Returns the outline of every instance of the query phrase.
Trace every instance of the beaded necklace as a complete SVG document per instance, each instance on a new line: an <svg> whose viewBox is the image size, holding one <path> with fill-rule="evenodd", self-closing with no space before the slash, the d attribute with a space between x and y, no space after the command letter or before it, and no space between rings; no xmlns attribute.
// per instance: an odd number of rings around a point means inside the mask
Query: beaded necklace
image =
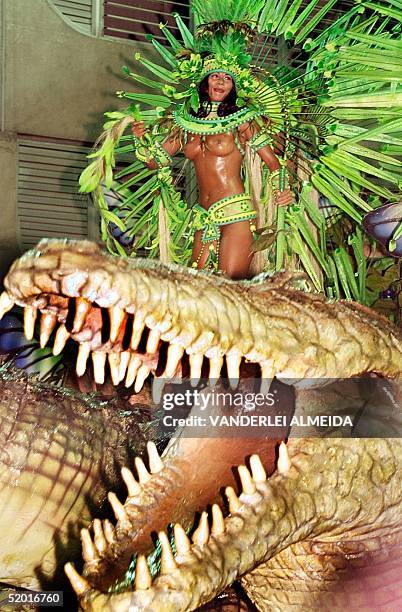
<svg viewBox="0 0 402 612"><path fill-rule="evenodd" d="M251 121L262 114L260 110L244 108L232 114L222 117L200 118L192 116L183 106L180 109L173 112L173 119L176 125L185 132L207 136L208 135L220 134L233 131L243 123Z"/></svg>

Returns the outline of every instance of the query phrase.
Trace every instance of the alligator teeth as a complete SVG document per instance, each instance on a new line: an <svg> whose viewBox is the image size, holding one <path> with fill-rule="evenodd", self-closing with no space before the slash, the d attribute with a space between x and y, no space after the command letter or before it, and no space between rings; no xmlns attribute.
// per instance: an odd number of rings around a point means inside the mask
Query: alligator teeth
<svg viewBox="0 0 402 612"><path fill-rule="evenodd" d="M131 354L129 351L125 351L120 354L119 380L120 383L123 379L124 379L130 359Z"/></svg>
<svg viewBox="0 0 402 612"><path fill-rule="evenodd" d="M76 571L72 563L66 563L64 567L65 572L70 581L71 585L78 597L83 596L86 592L90 591L90 586L89 582Z"/></svg>
<svg viewBox="0 0 402 612"><path fill-rule="evenodd" d="M120 380L120 354L116 352L113 352L108 354L108 358L111 376L113 385L117 386L119 384Z"/></svg>
<svg viewBox="0 0 402 612"><path fill-rule="evenodd" d="M180 524L174 524L174 534L175 546L178 554L183 555L190 551L191 543L183 528Z"/></svg>
<svg viewBox="0 0 402 612"><path fill-rule="evenodd" d="M137 558L135 576L135 590L146 590L152 586L152 578L145 555L139 555Z"/></svg>
<svg viewBox="0 0 402 612"><path fill-rule="evenodd" d="M204 511L201 515L200 522L198 528L194 532L192 536L192 540L194 544L198 545L200 547L204 546L208 542L210 533L209 531L208 518L208 514Z"/></svg>
<svg viewBox="0 0 402 612"><path fill-rule="evenodd" d="M107 543L102 526L102 523L100 519L94 519L93 523L94 537L94 543L97 550L100 555L106 552L107 548Z"/></svg>
<svg viewBox="0 0 402 612"><path fill-rule="evenodd" d="M212 509L212 526L211 530L213 535L217 536L225 532L225 524L223 514L218 504L213 504Z"/></svg>
<svg viewBox="0 0 402 612"><path fill-rule="evenodd" d="M135 478L132 472L126 467L122 467L121 474L123 479L127 487L129 497L135 497L141 492L141 488L139 484Z"/></svg>
<svg viewBox="0 0 402 612"><path fill-rule="evenodd" d="M109 544L114 544L116 540L116 532L114 527L111 522L107 519L105 519L103 523L103 527L105 536L106 539Z"/></svg>
<svg viewBox="0 0 402 612"><path fill-rule="evenodd" d="M105 352L93 352L92 357L94 376L95 382L98 384L103 384L105 377L105 365L107 356Z"/></svg>
<svg viewBox="0 0 402 612"><path fill-rule="evenodd" d="M209 359L209 385L211 386L215 385L220 376L221 371L223 363L223 357L219 356L220 357L214 357Z"/></svg>
<svg viewBox="0 0 402 612"><path fill-rule="evenodd" d="M54 346L53 351L53 355L57 356L61 353L64 348L66 343L70 336L70 334L63 323L58 329L55 336Z"/></svg>
<svg viewBox="0 0 402 612"><path fill-rule="evenodd" d="M81 531L82 553L85 562L92 562L98 559L99 557L96 550L89 532L88 529L83 528Z"/></svg>
<svg viewBox="0 0 402 612"><path fill-rule="evenodd" d="M169 541L169 540L165 532L159 532L158 535L161 546L161 559L160 574L167 574L175 570L177 567Z"/></svg>
<svg viewBox="0 0 402 612"><path fill-rule="evenodd" d="M76 370L77 376L81 376L85 373L87 361L90 354L90 345L89 341L84 343L80 344L78 352L77 360L76 365Z"/></svg>
<svg viewBox="0 0 402 612"><path fill-rule="evenodd" d="M236 512L240 509L241 505L241 503L233 488L231 487L226 487L225 492L228 499L229 505L229 509L231 513L232 514Z"/></svg>
<svg viewBox="0 0 402 612"><path fill-rule="evenodd" d="M246 495L253 495L256 491L256 487L253 481L250 472L245 465L238 466L238 470L242 486L243 493Z"/></svg>
<svg viewBox="0 0 402 612"><path fill-rule="evenodd" d="M141 364L141 359L139 356L135 355L131 355L129 363L128 368L125 385L127 388L131 386L134 382L137 374L137 372Z"/></svg>
<svg viewBox="0 0 402 612"><path fill-rule="evenodd" d="M126 311L118 307L113 307L108 309L110 318L110 341L115 342L119 334L120 329L126 316Z"/></svg>
<svg viewBox="0 0 402 612"><path fill-rule="evenodd" d="M33 307L28 306L24 308L24 333L27 340L31 340L33 339L35 323L37 315L37 309Z"/></svg>
<svg viewBox="0 0 402 612"><path fill-rule="evenodd" d="M201 376L201 372L203 361L204 355L199 353L189 355L190 370L191 386L193 387L197 386Z"/></svg>
<svg viewBox="0 0 402 612"><path fill-rule="evenodd" d="M150 441L147 444L147 448L149 461L150 471L153 474L160 472L164 467L164 465L156 446L154 442Z"/></svg>
<svg viewBox="0 0 402 612"><path fill-rule="evenodd" d="M239 381L240 374L241 354L238 352L226 355L226 361L228 374L229 382L231 389L236 389L238 385Z"/></svg>
<svg viewBox="0 0 402 612"><path fill-rule="evenodd" d="M129 518L126 512L124 505L118 500L117 496L112 492L108 492L108 499L117 520L123 522L129 522Z"/></svg>
<svg viewBox="0 0 402 612"><path fill-rule="evenodd" d="M135 393L139 393L141 390L143 386L145 381L151 370L150 369L148 365L142 364L138 370L137 375L135 382L134 389Z"/></svg>
<svg viewBox="0 0 402 612"><path fill-rule="evenodd" d="M161 335L159 330L157 329L152 329L149 333L149 334L146 347L146 353L152 354L157 352L158 347Z"/></svg>
<svg viewBox="0 0 402 612"><path fill-rule="evenodd" d="M178 345L170 344L168 350L167 357L167 361L165 369L163 376L164 377L169 379L173 377L177 369L182 357L184 353L184 348Z"/></svg>
<svg viewBox="0 0 402 612"><path fill-rule="evenodd" d="M260 458L256 453L250 457L250 465L252 473L253 480L258 483L265 482L267 478L265 470Z"/></svg>
<svg viewBox="0 0 402 612"><path fill-rule="evenodd" d="M144 463L140 457L136 457L135 460L135 464L137 471L140 484L144 484L150 480L151 476L146 467Z"/></svg>
<svg viewBox="0 0 402 612"><path fill-rule="evenodd" d="M190 348L192 353L205 353L211 346L213 342L215 336L212 331L203 331L200 335L188 348Z"/></svg>
<svg viewBox="0 0 402 612"><path fill-rule="evenodd" d="M49 339L51 334L55 327L57 322L57 316L53 314L49 313L45 313L41 315L40 328L40 347L43 348L45 347Z"/></svg>
<svg viewBox="0 0 402 612"><path fill-rule="evenodd" d="M134 317L133 324L130 346L132 350L137 350L145 326L144 322L144 318L141 313L137 312Z"/></svg>
<svg viewBox="0 0 402 612"><path fill-rule="evenodd" d="M267 361L260 363L261 371L261 382L260 393L267 395L269 392L272 381L275 375L275 373L272 360L267 360Z"/></svg>
<svg viewBox="0 0 402 612"><path fill-rule="evenodd" d="M281 474L285 475L289 470L291 466L291 463L286 444L282 441L279 447L279 453L277 465L278 471Z"/></svg>
<svg viewBox="0 0 402 612"><path fill-rule="evenodd" d="M166 383L166 379L162 377L160 377L154 376L152 382L152 399L154 403L155 404L159 404L162 398L164 387Z"/></svg>
<svg viewBox="0 0 402 612"><path fill-rule="evenodd" d="M3 291L0 296L0 319L2 319L5 313L9 311L14 305L14 301L11 297L7 292L8 291Z"/></svg>
<svg viewBox="0 0 402 612"><path fill-rule="evenodd" d="M75 303L76 303L75 313L72 330L72 333L76 333L80 332L85 322L86 317L91 309L91 303L84 298L77 298Z"/></svg>

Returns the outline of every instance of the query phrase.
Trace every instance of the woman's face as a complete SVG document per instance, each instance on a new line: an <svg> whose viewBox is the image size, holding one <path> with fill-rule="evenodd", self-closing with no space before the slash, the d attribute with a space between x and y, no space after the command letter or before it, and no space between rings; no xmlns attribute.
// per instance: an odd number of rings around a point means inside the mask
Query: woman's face
<svg viewBox="0 0 402 612"><path fill-rule="evenodd" d="M222 102L227 96L233 88L233 81L232 77L228 74L224 72L215 72L210 74L208 78L208 93L209 97L212 102Z"/></svg>

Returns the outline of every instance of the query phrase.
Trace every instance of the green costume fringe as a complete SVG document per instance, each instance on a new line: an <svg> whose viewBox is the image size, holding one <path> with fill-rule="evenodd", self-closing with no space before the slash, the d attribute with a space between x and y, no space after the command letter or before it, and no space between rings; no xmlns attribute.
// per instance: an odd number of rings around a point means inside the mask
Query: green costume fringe
<svg viewBox="0 0 402 612"><path fill-rule="evenodd" d="M135 58L151 73L147 77L124 70L131 79L156 93L119 92L119 96L129 99L132 105L120 112L107 113L108 121L94 160L81 176L81 191L93 193L101 218L102 236L111 252L132 256L145 249L148 256L188 264L191 251L191 211L175 187L171 169L165 165L152 172L136 159L116 168L116 159L134 159L136 147L132 136L123 133L134 120L143 120L152 138L141 143L143 148L162 141L174 130L183 141L185 132L208 134L235 130L242 114L255 124L258 133L254 149L258 149L258 138L272 146L289 172L291 186L298 196L295 205L263 213L273 222L260 229L255 249L264 251L264 268L274 270L289 266L304 268L316 289L332 297L348 297L368 304L371 300L366 290L367 264L363 253L364 239L360 226L364 214L385 202L397 200L401 185L400 162L402 143L400 36L402 13L396 0L384 0L380 3L361 1L311 38L336 4L336 0L329 0L318 10L316 0L302 8L299 0L278 0L271 2L252 0L194 0L192 4L198 28L196 35L189 31L180 17L175 17L183 40L177 40L165 25L160 24L167 46L149 37L162 60L161 66L136 53ZM203 75L215 69L235 74L239 106L245 109L235 116L209 122L194 118L190 113L199 107L197 86ZM280 39L304 49L299 62L266 66L272 45ZM257 208L261 210L272 201L267 169L262 167L261 191ZM112 209L108 209L101 183L106 189L113 186L122 200ZM131 247L124 249L110 232L113 224L134 241ZM161 247L158 230L162 217L167 241ZM317 191L327 204L328 215L317 205ZM266 39L262 47L251 40L254 33ZM250 169L244 166L244 184L249 183Z"/></svg>

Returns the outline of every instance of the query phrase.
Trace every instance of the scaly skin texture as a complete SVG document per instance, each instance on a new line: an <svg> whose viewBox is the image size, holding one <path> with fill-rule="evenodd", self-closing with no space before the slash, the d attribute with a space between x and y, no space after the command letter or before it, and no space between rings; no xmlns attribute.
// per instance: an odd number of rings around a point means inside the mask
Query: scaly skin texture
<svg viewBox="0 0 402 612"><path fill-rule="evenodd" d="M400 551L400 534L384 514L386 523L380 538L376 534L377 526L369 521L358 538L346 529L331 544L331 537L325 532L312 539L297 541L295 554L292 546L275 555L272 562L259 563L254 571L245 572L242 584L259 609L287 610L287 606L297 609L334 609L335 604L341 606L346 601L353 610L347 594L353 599L359 593L359 603L365 597L379 602L399 600L400 593L399 574L402 563ZM124 556L124 540L130 553L147 551L144 526L160 531L162 523L173 522L181 515L180 522L185 525L189 509L203 509L191 504L191 497L195 490L200 498L209 493L211 502L217 500L216 471L224 484L238 485L228 481L227 467L252 449L252 442L242 437L235 439L235 445L224 439L202 439L197 441L181 437L173 441L167 450L163 468L128 496L122 512L117 512L116 539L107 549L97 549L96 539L91 547L84 541L85 576L92 586L104 592L111 584L110 570L114 579L123 577L121 560ZM320 389L297 391L295 415L299 418L307 414L348 414L352 416L356 432L367 433L400 431L400 390L386 381L357 379L339 382ZM321 440L310 440L311 451L321 452L321 470L327 462L326 449L333 444L336 454L340 445L352 455L359 453L366 440L336 440L326 442L323 450ZM340 458L339 475L332 478L333 496L337 500L338 486L349 468L349 455ZM372 496L371 504L378 502L378 496L364 474L356 483ZM131 600L121 595L110 598L111 609L127 609ZM254 450L265 452L272 447L273 441L266 438L254 440ZM85 594L84 602L97 601L101 610L107 599L92 591ZM150 609L163 610L171 604L170 599L158 596ZM370 473L384 467L383 458L377 457ZM275 463L272 456L265 454L271 472ZM400 523L401 509L400 504L395 507L396 521ZM339 436L339 429L328 428L327 435ZM215 556L209 560L220 567L222 561ZM218 594L223 587L219 581L214 594ZM171 504L170 515L165 516L166 507ZM350 436L350 429L340 431L343 435ZM215 484L215 489L209 489L205 482ZM289 445L298 445L303 442L292 440ZM368 577L358 573L356 569L369 573ZM203 542L199 551L201 556L206 542ZM179 605L175 598L172 604L173 608ZM252 571L254 563L253 557L249 564ZM315 470L315 459L311 464L311 469ZM309 469L305 479L311 478ZM198 569L193 578L197 582ZM391 399L388 407L385 398ZM400 471L395 478L400 481ZM264 511L259 506L257 512ZM366 459L372 462L369 454Z"/></svg>
<svg viewBox="0 0 402 612"><path fill-rule="evenodd" d="M240 445L238 437L230 438L209 437L207 430L203 438L174 437L165 451L163 470L149 474L147 478L134 493L130 492L124 504L125 516L117 517L116 536L113 542L94 559L89 559L85 567L85 574L94 586L102 590L112 587L115 581L122 579L133 554L150 552L153 548L151 533L164 530L167 524L179 521L185 528L191 528L195 514L203 511L208 504L221 501L220 491L222 487L228 486L237 487L237 482L233 467L242 462L245 456L258 452L270 474L275 468L277 443L287 435L288 427L281 427L258 438L242 437ZM272 388L276 393L283 412L291 416L294 408L294 394L292 389L287 386L274 382ZM266 414L275 415L275 407L266 409ZM195 470L194 458L199 459ZM232 415L237 411L231 409Z"/></svg>
<svg viewBox="0 0 402 612"><path fill-rule="evenodd" d="M18 304L56 315L59 323L66 323L70 298L84 298L92 307L79 331L66 327L70 337L84 345L87 351L114 353L123 351L125 326L128 315L135 315L138 325L144 324L177 350L165 372L167 378L174 374L182 353L218 359L223 356L247 360L261 364L263 377L302 378L330 378L349 377L365 372L375 372L391 378L401 375L402 333L386 319L364 307L350 302L328 303L319 295L298 290L293 285L295 281L292 275L284 274L264 281L236 282L175 266L165 266L150 260L124 260L106 255L94 244L86 242L42 241L34 251L30 251L14 263L4 282L9 297ZM120 324L112 339L102 338L101 308L115 309L111 317ZM155 350L156 361L148 355L139 357L142 362L149 365L149 371L156 368L158 354ZM134 347L126 350L132 357L137 351L133 341Z"/></svg>
<svg viewBox="0 0 402 612"><path fill-rule="evenodd" d="M208 359L210 378L218 378L225 358L229 378L238 378L243 360L259 364L263 378L320 379L375 373L395 379L401 376L401 332L385 319L363 307L349 302L328 303L319 296L296 289L302 279L290 274L238 283L223 278L147 261L124 261L104 255L94 244L59 242L44 242L15 263L5 281L6 292L0 299L0 311L6 311L14 302L25 307L26 328L30 334L39 309L45 344L55 326L60 323L54 344L58 352L69 337L80 344L76 370L82 372L92 351L95 379L104 377L104 357L108 355L112 380L140 389L148 372L158 372L167 380L189 366L190 378L197 378ZM257 469L253 483L242 467L244 492L239 501L229 492L230 512L224 531L218 517L212 537L206 537L205 518L191 550L179 534L179 552L175 563L168 546L164 546L161 575L151 585L144 569L138 572L139 588L135 593L108 595L98 592L69 571L87 609L192 610L211 599L235 579L247 573L244 583L262 610L270 604L261 586L271 558L281 559L282 551L307 540L319 542L341 537L353 548L356 537L369 550L373 539L398 541L397 527L400 522L400 444L377 440L291 440L288 445L293 467L287 470L287 460L267 482ZM205 458L224 456L221 485L230 483L228 476L234 465L233 445L182 442L178 452L171 445L166 465L150 467L151 475L138 465L139 483L125 474L130 494L124 507L115 499L111 501L118 521L115 530L107 535L103 524L95 523L94 543L88 531L83 534L85 573L91 583L105 591L115 578L119 578L134 550L145 551L149 548L149 531L163 529L168 521L183 520L186 527L199 502L214 501L217 494L216 477L210 478ZM275 440L259 444L267 457L270 474L274 469ZM237 449L241 462L256 446L242 440ZM199 482L195 476L194 457L201 466ZM278 597L278 610L290 596ZM163 343L168 344L166 361L163 356ZM208 477L214 482L210 489L204 483ZM251 571L257 566L262 569L258 575Z"/></svg>
<svg viewBox="0 0 402 612"><path fill-rule="evenodd" d="M265 482L253 470L254 480L244 486L239 499L232 499L230 515L225 519L224 533L207 535L203 541L187 546L187 552L176 541L179 551L174 560L167 544L163 549L161 573L148 588L119 594L109 595L83 587L80 602L84 610L126 611L130 609L175 612L194 609L211 599L237 578L266 562L287 549L288 556L294 556L297 542L304 543L305 553L311 551L330 565L327 556L344 549L343 560L353 552L368 557L374 552L401 542L402 473L401 469L402 447L400 440L291 439L288 443L290 465L283 466ZM271 609L271 594L275 587L266 589L262 584L262 573L249 574L244 580L250 595L255 597L259 610ZM292 589L289 584L283 597L277 596L276 609L286 610L286 599ZM325 576L334 583L338 580L336 562ZM314 608L314 598L305 597L304 604L309 610ZM292 563L286 562L286 571L291 572ZM338 605L342 601L333 596ZM302 603L295 598L295 605Z"/></svg>
<svg viewBox="0 0 402 612"><path fill-rule="evenodd" d="M86 398L76 392L30 381L24 373L7 364L0 367L0 503L2 519L0 525L1 544L0 561L0 582L30 588L40 588L42 581L52 579L64 560L79 552L79 528L88 524L92 516L97 514L111 484L119 481L118 466L129 463L134 451L141 452L145 446L145 437L139 426L146 417L134 408L131 412L118 400L103 402L94 396Z"/></svg>

